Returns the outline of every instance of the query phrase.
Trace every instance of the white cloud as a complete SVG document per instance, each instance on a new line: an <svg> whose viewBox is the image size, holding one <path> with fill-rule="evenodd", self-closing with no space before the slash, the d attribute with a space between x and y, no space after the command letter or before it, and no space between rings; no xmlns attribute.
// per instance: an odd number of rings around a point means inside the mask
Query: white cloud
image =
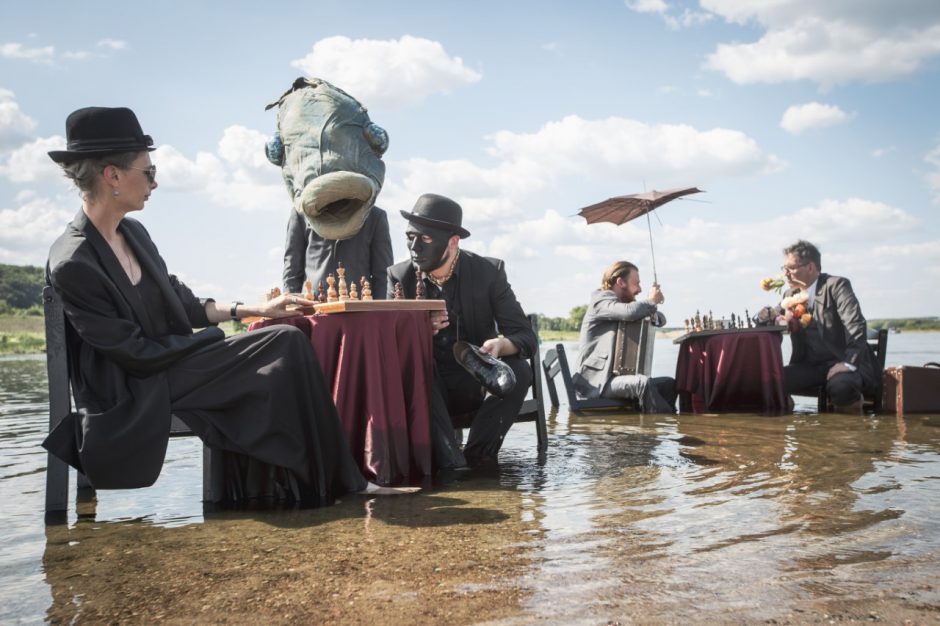
<svg viewBox="0 0 940 626"><path fill-rule="evenodd" d="M19 43L12 42L10 43L0 44L0 58L4 58L22 60L26 60L38 63L52 64L54 55L54 46L49 46L38 48L32 48L26 47Z"/></svg>
<svg viewBox="0 0 940 626"><path fill-rule="evenodd" d="M66 146L65 138L58 135L46 138L40 138L21 146L12 152L6 162L0 165L0 176L4 176L13 182L20 183L63 179L62 169L50 159L47 153L53 150L63 150Z"/></svg>
<svg viewBox="0 0 940 626"><path fill-rule="evenodd" d="M289 202L279 169L269 163L263 153L265 137L262 133L240 126L231 126L224 131L218 147L218 154L199 152L193 160L187 158L172 146L162 145L154 153L152 157L158 168L158 183L168 191L199 192L205 194L211 202L220 206L248 211L282 211Z"/></svg>
<svg viewBox="0 0 940 626"><path fill-rule="evenodd" d="M670 29L675 30L705 23L714 18L713 14L699 11L693 11L687 8L677 15L671 13L669 4L663 0L624 0L626 8L638 13L653 14L660 16Z"/></svg>
<svg viewBox="0 0 940 626"><path fill-rule="evenodd" d="M86 60L94 56L91 52L84 51L78 50L80 51L67 51L61 54L62 58L69 60L81 61Z"/></svg>
<svg viewBox="0 0 940 626"><path fill-rule="evenodd" d="M15 99L15 94L11 91L0 88L0 153L19 145L28 138L36 126L36 122L20 110L19 106Z"/></svg>
<svg viewBox="0 0 940 626"><path fill-rule="evenodd" d="M64 209L55 202L46 198L36 197L31 194L22 194L17 198L25 203L17 208L0 209L0 262L14 264L43 265L49 246L63 232L64 226L73 218L74 210Z"/></svg>
<svg viewBox="0 0 940 626"><path fill-rule="evenodd" d="M782 116L780 127L792 134L799 134L808 129L832 126L846 121L852 117L837 106L813 102L805 104L789 106Z"/></svg>
<svg viewBox="0 0 940 626"><path fill-rule="evenodd" d="M888 3L877 0L833 0L826 2L811 0L778 0L771 2L756 0L701 0L702 7L733 23L746 24L755 23L764 29L763 35L755 42L719 44L707 60L707 67L721 72L738 84L771 83L805 79L817 82L824 88L856 81L867 82L891 80L914 73L929 59L940 54L940 4L931 0L911 0Z"/></svg>
<svg viewBox="0 0 940 626"><path fill-rule="evenodd" d="M666 12L669 8L667 4L664 0L625 0L625 5L632 11L643 13L652 13L661 14Z"/></svg>
<svg viewBox="0 0 940 626"><path fill-rule="evenodd" d="M924 176L932 195L933 204L940 204L940 143L932 151L925 156L925 160L934 168Z"/></svg>
<svg viewBox="0 0 940 626"><path fill-rule="evenodd" d="M99 47L103 47L108 48L114 50L122 50L127 48L127 42L122 40L118 40L109 38L105 38L98 41L96 45Z"/></svg>
<svg viewBox="0 0 940 626"><path fill-rule="evenodd" d="M493 145L488 152L537 175L548 176L565 174L591 177L622 176L625 171L637 178L661 181L663 186L707 179L717 175L747 175L779 169L781 163L775 156L764 154L754 139L739 131L722 128L702 130L683 124L649 124L626 118L614 117L598 120L586 120L577 116L568 116L558 121L547 123L537 133L521 134L501 130L489 137Z"/></svg>
<svg viewBox="0 0 940 626"><path fill-rule="evenodd" d="M322 78L331 82L353 95L367 106L415 104L434 94L447 94L456 88L479 81L482 77L479 73L465 66L461 58L448 55L441 43L426 39L406 35L397 40L352 39L341 36L328 37L315 43L310 53L291 62L292 66L300 69L309 76Z"/></svg>

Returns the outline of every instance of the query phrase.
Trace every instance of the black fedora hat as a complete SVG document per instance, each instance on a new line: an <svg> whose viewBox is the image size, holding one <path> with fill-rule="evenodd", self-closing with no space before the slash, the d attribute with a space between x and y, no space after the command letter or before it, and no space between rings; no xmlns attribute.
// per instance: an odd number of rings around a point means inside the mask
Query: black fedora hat
<svg viewBox="0 0 940 626"><path fill-rule="evenodd" d="M479 347L464 341L456 341L453 347L453 351L456 361L484 387L491 393L500 398L504 398L514 389L516 382L516 377L511 367L503 361L481 351Z"/></svg>
<svg viewBox="0 0 940 626"><path fill-rule="evenodd" d="M66 121L67 149L63 151L51 151L47 153L56 163L67 163L86 158L98 157L116 153L152 151L153 139L148 135L144 134L134 112L128 108L86 107L75 111L69 115Z"/></svg>
<svg viewBox="0 0 940 626"><path fill-rule="evenodd" d="M411 223L446 231L457 234L462 238L470 237L470 232L462 227L462 209L458 203L441 195L427 193L418 198L411 213L400 211L401 215Z"/></svg>

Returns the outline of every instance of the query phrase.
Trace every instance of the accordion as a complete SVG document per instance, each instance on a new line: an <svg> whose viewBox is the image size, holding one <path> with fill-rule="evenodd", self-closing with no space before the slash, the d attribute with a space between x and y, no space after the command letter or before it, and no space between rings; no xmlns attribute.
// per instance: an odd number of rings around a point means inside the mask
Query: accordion
<svg viewBox="0 0 940 626"><path fill-rule="evenodd" d="M651 376L652 362L656 329L647 317L639 321L622 321L618 323L615 339L614 352L614 359L612 365L612 372L614 376L639 374Z"/></svg>

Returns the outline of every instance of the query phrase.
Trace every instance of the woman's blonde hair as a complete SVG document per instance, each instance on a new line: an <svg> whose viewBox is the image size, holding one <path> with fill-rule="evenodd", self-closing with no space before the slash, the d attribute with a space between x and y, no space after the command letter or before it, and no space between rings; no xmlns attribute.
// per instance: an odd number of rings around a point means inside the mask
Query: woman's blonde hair
<svg viewBox="0 0 940 626"><path fill-rule="evenodd" d="M638 271L638 268L632 263L625 261L617 261L607 268L602 278L601 290L610 290L613 286L619 276L628 276L631 271Z"/></svg>

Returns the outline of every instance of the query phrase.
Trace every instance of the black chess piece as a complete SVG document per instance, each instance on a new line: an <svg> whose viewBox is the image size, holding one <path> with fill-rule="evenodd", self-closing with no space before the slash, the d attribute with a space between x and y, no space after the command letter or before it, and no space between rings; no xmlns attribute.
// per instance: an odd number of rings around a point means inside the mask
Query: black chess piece
<svg viewBox="0 0 940 626"><path fill-rule="evenodd" d="M747 328L752 328L753 326L753 322L749 313L748 309L745 310L745 315L747 326Z"/></svg>

